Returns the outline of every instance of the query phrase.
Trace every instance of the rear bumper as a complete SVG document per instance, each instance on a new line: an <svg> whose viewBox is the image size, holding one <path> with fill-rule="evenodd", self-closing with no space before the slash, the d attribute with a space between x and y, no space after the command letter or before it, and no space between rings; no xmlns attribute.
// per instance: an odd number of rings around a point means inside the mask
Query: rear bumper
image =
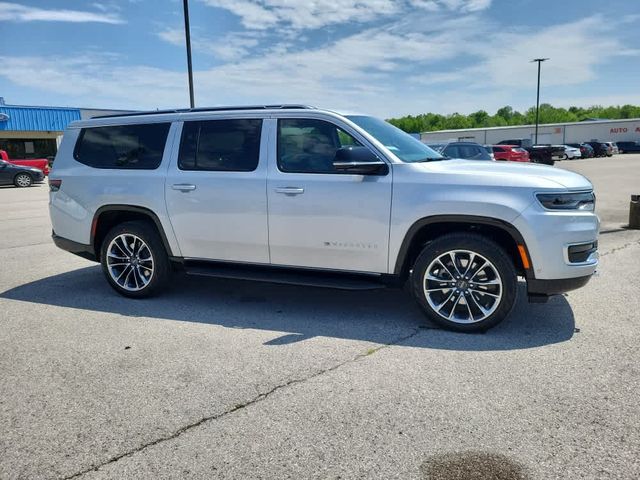
<svg viewBox="0 0 640 480"><path fill-rule="evenodd" d="M52 232L52 238L55 245L59 248L79 256L86 259L96 262L99 260L96 257L94 249L91 245L82 244L59 236Z"/></svg>

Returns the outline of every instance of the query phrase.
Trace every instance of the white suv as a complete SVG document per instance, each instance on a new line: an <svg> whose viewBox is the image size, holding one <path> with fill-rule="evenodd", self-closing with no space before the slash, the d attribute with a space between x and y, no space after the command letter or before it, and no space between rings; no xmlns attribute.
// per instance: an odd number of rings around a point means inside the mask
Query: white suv
<svg viewBox="0 0 640 480"><path fill-rule="evenodd" d="M598 217L594 214L595 199L590 182L578 174L546 166L446 159L413 137L378 119L362 115L349 115L298 105L180 110L122 115L73 122L65 133L50 176L50 212L56 246L101 263L107 280L116 291L128 297L148 297L165 287L173 270L194 274L353 289L409 284L417 301L428 317L446 327L461 331L482 331L495 325L510 313L516 297L519 276L526 280L529 301L545 301L548 296L584 286L597 268Z"/></svg>

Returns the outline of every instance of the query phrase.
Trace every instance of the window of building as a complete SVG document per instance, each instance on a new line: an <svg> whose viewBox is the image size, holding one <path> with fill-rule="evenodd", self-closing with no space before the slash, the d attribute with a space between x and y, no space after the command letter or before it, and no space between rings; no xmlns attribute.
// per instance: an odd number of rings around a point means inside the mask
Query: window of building
<svg viewBox="0 0 640 480"><path fill-rule="evenodd" d="M52 160L57 151L56 139L21 139L0 139L0 150L6 151L10 159L37 159L46 158Z"/></svg>

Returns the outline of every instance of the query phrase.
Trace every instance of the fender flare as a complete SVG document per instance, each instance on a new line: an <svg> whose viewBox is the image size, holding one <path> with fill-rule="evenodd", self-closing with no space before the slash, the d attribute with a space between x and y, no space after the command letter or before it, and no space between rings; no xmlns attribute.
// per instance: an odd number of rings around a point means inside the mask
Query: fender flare
<svg viewBox="0 0 640 480"><path fill-rule="evenodd" d="M119 204L111 204L102 206L96 210L93 217L91 226L90 243L95 252L95 237L98 226L99 217L104 213L114 211L133 212L147 216L155 225L159 233L164 246L170 258L172 255L172 250L169 243L162 224L157 215L151 210L147 208L133 205ZM99 256L98 251L95 256Z"/></svg>
<svg viewBox="0 0 640 480"><path fill-rule="evenodd" d="M429 225L441 223L474 224L479 225L485 225L499 228L509 234L516 244L523 246L530 263L531 263L531 258L524 238L517 228L510 223L496 218L471 215L459 215L437 215L422 218L413 223L406 233L397 256L394 269L394 275L402 276L405 272L405 265L409 251L414 239L419 231L423 228ZM532 264L529 269L525 269L525 275L527 279L534 278L534 272Z"/></svg>

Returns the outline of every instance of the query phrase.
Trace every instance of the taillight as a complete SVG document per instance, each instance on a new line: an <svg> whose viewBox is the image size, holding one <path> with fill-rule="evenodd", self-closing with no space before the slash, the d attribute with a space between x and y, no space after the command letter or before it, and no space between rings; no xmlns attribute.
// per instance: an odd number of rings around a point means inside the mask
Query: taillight
<svg viewBox="0 0 640 480"><path fill-rule="evenodd" d="M55 192L59 190L62 184L62 180L58 179L51 179L51 177L48 181L50 190L51 192Z"/></svg>

